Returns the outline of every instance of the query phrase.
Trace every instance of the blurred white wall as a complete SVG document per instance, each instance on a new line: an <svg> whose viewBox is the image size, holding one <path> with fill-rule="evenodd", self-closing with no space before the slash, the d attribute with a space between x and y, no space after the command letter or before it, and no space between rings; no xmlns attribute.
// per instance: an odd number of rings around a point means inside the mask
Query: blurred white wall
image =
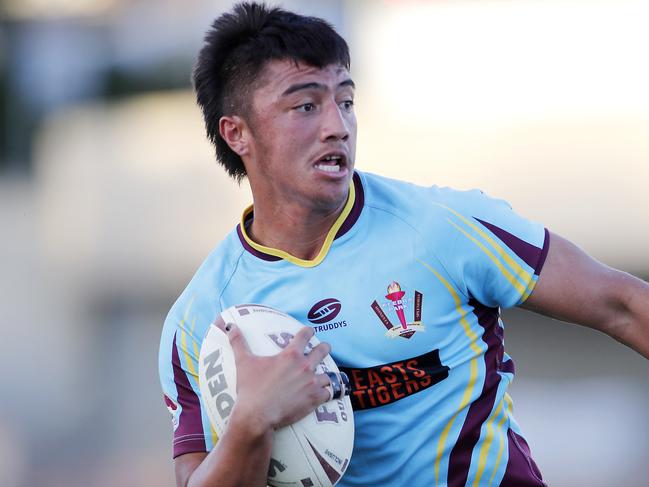
<svg viewBox="0 0 649 487"><path fill-rule="evenodd" d="M201 114L190 92L152 94L107 106L101 104L82 107L63 112L49 120L38 143L38 164L37 182L42 236L48 261L58 263L77 275L71 276L84 287L94 285L119 291L127 275L130 285L127 292L160 293L158 286L174 286L179 275L189 276L208 252L238 221L240 209L251 201L247 185L237 186L214 161L212 148L205 138ZM153 290L143 286L153 275L157 284ZM93 282L100 275L101 283Z"/></svg>
<svg viewBox="0 0 649 487"><path fill-rule="evenodd" d="M516 210L567 236L607 263L648 275L649 267L649 193L644 189L649 177L649 66L643 61L649 41L645 21L649 16L649 3L641 0L484 1L422 1L349 2L354 14L354 66L358 83L359 143L359 167L426 184L448 185L463 188L478 187L493 195L509 200Z"/></svg>

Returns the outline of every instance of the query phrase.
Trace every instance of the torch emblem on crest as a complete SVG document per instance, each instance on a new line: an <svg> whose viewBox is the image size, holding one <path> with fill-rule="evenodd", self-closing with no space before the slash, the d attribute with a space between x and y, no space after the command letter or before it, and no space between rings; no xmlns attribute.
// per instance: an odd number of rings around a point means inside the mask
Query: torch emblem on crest
<svg viewBox="0 0 649 487"><path fill-rule="evenodd" d="M372 303L371 307L387 330L386 335L391 338L402 337L408 339L417 331L425 331L425 327L421 322L421 317L423 296L420 292L415 291L414 298L413 321L408 323L406 319L406 309L410 307L412 299L406 299L406 292L402 290L398 282L394 281L388 287L385 297L388 301L385 307L394 310L399 321L400 326L394 326L386 314L382 307L376 300Z"/></svg>

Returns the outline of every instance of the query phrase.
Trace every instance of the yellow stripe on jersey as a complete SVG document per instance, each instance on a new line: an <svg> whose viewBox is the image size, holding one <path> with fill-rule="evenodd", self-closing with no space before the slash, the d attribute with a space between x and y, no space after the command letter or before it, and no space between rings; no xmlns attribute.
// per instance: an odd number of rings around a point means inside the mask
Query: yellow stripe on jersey
<svg viewBox="0 0 649 487"><path fill-rule="evenodd" d="M194 332L196 319L193 317L191 330L188 332L186 324L195 298L192 297L179 324L179 326L181 333L181 350L183 353L187 370L188 373L198 380L198 374L194 362L198 365L198 355L197 340L194 335ZM191 354L187 345L187 336L188 334L193 341L193 348L194 354Z"/></svg>
<svg viewBox="0 0 649 487"><path fill-rule="evenodd" d="M436 485L439 485L439 474L441 459L444 453L449 433L459 413L469 405L473 390L477 380L478 370L477 359L483 352L477 344L478 336L471 328L469 323L466 319L467 312L462 307L461 299L455 290L447 280L437 271L434 268L422 261L418 261L434 274L446 288L452 296L456 309L460 315L460 322L467 337L471 340L470 345L471 350L475 353L470 362L470 377L466 388L461 399L458 409L451 418L443 430L437 445L437 452L434 469Z"/></svg>
<svg viewBox="0 0 649 487"><path fill-rule="evenodd" d="M194 356L195 357L197 362L198 362L199 354L200 354L198 346L198 339L196 338L195 331L196 319L195 317L192 321L191 333Z"/></svg>
<svg viewBox="0 0 649 487"><path fill-rule="evenodd" d="M513 275L491 251L482 243L448 218L447 221L474 243L490 258L512 286L518 291L521 297L524 296L528 288L527 281L521 281L521 275ZM530 273L526 273L528 277Z"/></svg>
<svg viewBox="0 0 649 487"><path fill-rule="evenodd" d="M499 439L499 447L494 468L490 477L488 485L491 486L493 482L496 473L499 469L500 464L504 450L504 444L505 446L507 432L503 428L504 423L508 419L509 415L509 404L508 400L509 398L506 393L501 401L500 406L504 406L504 409L502 418L498 423L496 428Z"/></svg>
<svg viewBox="0 0 649 487"><path fill-rule="evenodd" d="M505 393L505 395L504 395L507 407L510 412L513 413L513 402L509 394L510 393Z"/></svg>
<svg viewBox="0 0 649 487"><path fill-rule="evenodd" d="M210 426L211 438L213 447L216 446L217 443L219 438L210 420Z"/></svg>
<svg viewBox="0 0 649 487"><path fill-rule="evenodd" d="M504 404L504 396L495 411L492 412L486 423L486 434L481 446L478 459L478 465L475 477L471 487L478 486L484 472L488 456L495 436L498 432L501 448L499 452L499 456L494 466L492 476L498 468L502 451L503 441L501 428L507 416L505 412L498 424L498 431L494 431L494 425L495 419L499 416ZM489 482L491 484L491 478Z"/></svg>
<svg viewBox="0 0 649 487"><path fill-rule="evenodd" d="M501 259L514 271L515 275L521 279L522 283L529 287L533 288L535 282L531 273L530 273L524 268L493 238L487 232L460 213L442 204L436 203L439 206L445 209L453 214L477 233L493 248ZM532 291L529 289L520 294L526 299Z"/></svg>
<svg viewBox="0 0 649 487"><path fill-rule="evenodd" d="M185 360L187 370L185 371L189 374L194 377L199 388L199 377L197 372L198 362L200 352L198 346L199 342L195 335L196 318L194 317L191 321L191 329L187 330L186 324L195 298L192 297L179 324L179 327L181 331L181 347ZM218 436L213 426L210 421L210 432L213 446L215 446L218 440ZM188 334L192 341L192 348L193 354L191 354L187 345L187 338Z"/></svg>
<svg viewBox="0 0 649 487"><path fill-rule="evenodd" d="M532 278L529 282L527 286L526 290L522 297L523 302L527 300L531 294L535 287L537 282L537 278Z"/></svg>
<svg viewBox="0 0 649 487"><path fill-rule="evenodd" d="M194 356L196 359L197 367L198 365L198 361L200 353L198 346L198 339L197 341L194 331L195 331L196 317L192 321L191 334L193 346ZM218 436L210 420L210 428L211 438L213 446L215 446L218 440ZM198 375L196 375L197 383L199 380ZM201 409L202 412L202 406Z"/></svg>
<svg viewBox="0 0 649 487"><path fill-rule="evenodd" d="M348 198L346 203L341 213L338 217L329 231L321 248L317 256L312 260L301 259L281 250L261 245L253 241L248 235L245 228L245 218L255 209L251 204L243 213L240 226L241 232L248 244L255 249L266 254L276 256L288 261L299 266L308 268L317 266L324 260L338 231L351 212L355 201L355 190L353 182L350 182Z"/></svg>
<svg viewBox="0 0 649 487"><path fill-rule="evenodd" d="M187 345L187 340L186 338L187 334L184 328L181 332L181 349L185 358L186 372L192 376L198 381L198 375L195 367L193 362L192 355L188 352Z"/></svg>

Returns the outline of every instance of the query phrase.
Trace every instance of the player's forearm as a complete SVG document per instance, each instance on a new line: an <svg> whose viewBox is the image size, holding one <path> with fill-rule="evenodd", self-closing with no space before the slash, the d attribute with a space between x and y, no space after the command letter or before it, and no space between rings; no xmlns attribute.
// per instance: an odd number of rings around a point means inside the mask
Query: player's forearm
<svg viewBox="0 0 649 487"><path fill-rule="evenodd" d="M266 487L266 483L272 445L272 429L254 420L256 419L234 408L227 432L219 441L217 445L205 458L191 475L187 483L187 487L202 487L206 486L215 487Z"/></svg>
<svg viewBox="0 0 649 487"><path fill-rule="evenodd" d="M620 285L620 312L610 329L610 335L649 359L649 283L624 273L619 279Z"/></svg>
<svg viewBox="0 0 649 487"><path fill-rule="evenodd" d="M556 234L552 234L548 255L535 289L523 306L530 310L569 322L580 324L603 332L649 358L649 284L635 277L602 264L588 255L572 243Z"/></svg>

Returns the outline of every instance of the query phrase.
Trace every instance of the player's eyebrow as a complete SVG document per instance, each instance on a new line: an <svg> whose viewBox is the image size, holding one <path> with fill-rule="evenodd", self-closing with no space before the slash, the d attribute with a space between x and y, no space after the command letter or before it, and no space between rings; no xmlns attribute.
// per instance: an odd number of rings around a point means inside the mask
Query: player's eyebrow
<svg viewBox="0 0 649 487"><path fill-rule="evenodd" d="M310 82L308 83L304 83L296 84L292 85L283 92L281 96L286 96L301 90L308 90L313 89L321 91L325 91L327 88L325 84L314 82ZM338 84L337 88L346 87L348 86L355 89L355 83L350 79L346 79Z"/></svg>
<svg viewBox="0 0 649 487"><path fill-rule="evenodd" d="M352 89L356 89L355 84L352 79L347 79L339 83L338 87L351 87Z"/></svg>

